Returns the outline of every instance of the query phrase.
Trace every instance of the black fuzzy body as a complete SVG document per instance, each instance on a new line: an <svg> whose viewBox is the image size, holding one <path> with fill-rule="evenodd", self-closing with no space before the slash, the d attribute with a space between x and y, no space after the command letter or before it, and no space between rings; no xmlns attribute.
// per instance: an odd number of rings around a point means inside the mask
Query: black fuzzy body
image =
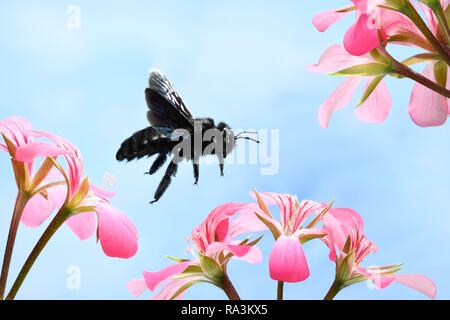
<svg viewBox="0 0 450 320"><path fill-rule="evenodd" d="M194 184L198 184L199 174L199 158L206 155L205 149L216 141L203 141L203 135L207 130L216 129L221 139L221 148L209 148L208 154L212 154L218 156L221 176L223 174L224 160L234 147L234 136L229 126L222 122L216 126L212 118L193 118L191 114L178 94L164 75L155 70L150 72L149 87L145 89L145 96L148 108L147 118L151 126L136 132L122 143L116 155L118 161L129 161L157 155L147 174L152 175L158 171L165 163L170 156L171 160L155 193L153 203L159 200L167 189L171 182L171 178L176 175L178 165L181 160L193 161ZM176 149L182 138L172 138L174 133L179 130L186 132L191 144L191 152L183 154L184 151ZM195 134L201 134L201 150L197 150L195 143ZM222 150L220 153L215 150Z"/></svg>

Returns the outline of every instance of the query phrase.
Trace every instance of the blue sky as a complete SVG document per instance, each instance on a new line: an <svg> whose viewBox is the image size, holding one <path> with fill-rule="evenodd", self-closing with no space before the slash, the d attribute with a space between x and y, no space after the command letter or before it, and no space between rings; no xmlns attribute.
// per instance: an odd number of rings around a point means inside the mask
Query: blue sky
<svg viewBox="0 0 450 320"><path fill-rule="evenodd" d="M317 109L341 79L310 73L307 69L329 45L340 42L351 17L322 35L311 26L315 12L344 5L349 1L284 1L76 1L26 1L2 3L0 9L0 118L18 114L28 118L35 127L64 136L78 145L84 155L86 170L92 182L102 186L104 173L116 176L114 204L131 217L140 231L139 253L132 260L117 260L106 257L93 239L81 242L64 226L50 242L26 280L18 297L22 299L132 299L125 286L128 280L139 277L143 270L157 270L169 265L165 255L185 256L186 236L216 206L225 202L249 201L248 192L252 189L296 194L300 197L324 202L335 198L336 205L354 208L365 218L367 236L379 246L379 251L367 259L365 266L404 262L403 273L422 273L434 279L438 287L438 298L450 299L449 258L446 247L450 240L450 217L448 208L450 173L449 127L422 129L413 125L406 111L411 84L408 80L389 80L395 103L389 118L382 126L358 122L351 107L335 113L329 129L321 129L316 120ZM143 91L147 83L148 69L154 67L163 70L178 90L195 116L211 116L236 128L280 129L280 170L276 176L261 176L259 165L231 165L225 168L225 178L220 178L217 166L201 167L199 186L193 187L192 166L182 165L173 184L159 203L148 206L160 177L143 176L151 163L148 159L126 164L115 161L115 152L124 138L147 125ZM265 260L257 267L234 261L230 266L230 276L243 299L271 299L275 297L276 284L269 279L267 263L272 241L268 235L261 243ZM334 269L323 244L318 241L305 246L312 274L307 282L286 286L286 299L321 299L332 282ZM0 159L0 209L0 248L4 248L15 191L9 162L5 154ZM424 298L420 294L396 284L384 290L372 290L362 283L346 289L337 297L343 299L407 299ZM15 275L42 231L43 227L36 229L20 228L10 276ZM188 291L186 298L225 298L224 294L214 287L199 285ZM66 27L67 7L72 4L81 8L81 30L71 30ZM78 266L81 272L81 289L72 291L66 287L69 266Z"/></svg>

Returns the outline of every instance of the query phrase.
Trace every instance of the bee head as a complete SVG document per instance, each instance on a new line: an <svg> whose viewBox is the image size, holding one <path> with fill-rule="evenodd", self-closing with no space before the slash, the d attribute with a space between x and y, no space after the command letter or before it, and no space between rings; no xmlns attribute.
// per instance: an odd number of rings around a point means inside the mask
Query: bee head
<svg viewBox="0 0 450 320"><path fill-rule="evenodd" d="M201 127L203 131L204 131L212 129L216 128L215 127L214 120L211 118L202 118L196 121L201 121L200 125L200 129Z"/></svg>

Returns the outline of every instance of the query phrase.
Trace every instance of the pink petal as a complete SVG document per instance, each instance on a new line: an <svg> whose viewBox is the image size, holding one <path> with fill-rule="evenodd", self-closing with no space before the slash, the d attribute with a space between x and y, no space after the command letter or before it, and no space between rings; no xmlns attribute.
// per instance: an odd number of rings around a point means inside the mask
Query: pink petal
<svg viewBox="0 0 450 320"><path fill-rule="evenodd" d="M6 144L2 143L0 143L0 149L1 151L5 151L8 152L8 148L7 148Z"/></svg>
<svg viewBox="0 0 450 320"><path fill-rule="evenodd" d="M377 62L370 56L356 56L349 54L345 48L339 45L334 45L325 50L325 51L320 58L318 64L313 65L309 67L310 71L321 73L332 73L340 71L358 65L367 64Z"/></svg>
<svg viewBox="0 0 450 320"><path fill-rule="evenodd" d="M19 147L28 143L32 141L29 136L26 132L32 128L31 123L27 120L23 118L19 117L10 117L0 121L0 132L17 147Z"/></svg>
<svg viewBox="0 0 450 320"><path fill-rule="evenodd" d="M217 242L215 242L208 245L206 252L207 256L208 255L219 252L227 251L233 253L236 257L241 257L245 255L250 251L251 247L252 246L242 245L235 245Z"/></svg>
<svg viewBox="0 0 450 320"><path fill-rule="evenodd" d="M393 274L378 274L369 270L361 267L357 270L367 276L370 281L374 284L376 288L381 289L383 289L387 287L393 283L395 279Z"/></svg>
<svg viewBox="0 0 450 320"><path fill-rule="evenodd" d="M279 199L280 196L285 196L282 194L271 192L259 192L259 194L261 198L266 205L266 206L279 205L280 202ZM252 198L256 200L256 195L254 192L250 192L250 194L252 197Z"/></svg>
<svg viewBox="0 0 450 320"><path fill-rule="evenodd" d="M236 260L240 260L246 262L250 264L257 264L261 262L263 258L261 250L257 247L256 246L252 246L248 252L244 255L240 257L236 256L235 258Z"/></svg>
<svg viewBox="0 0 450 320"><path fill-rule="evenodd" d="M54 145L44 142L32 142L18 148L16 152L15 157L18 161L30 163L34 161L38 157L54 157L60 155L67 154L67 150L65 150Z"/></svg>
<svg viewBox="0 0 450 320"><path fill-rule="evenodd" d="M319 203L309 200L304 200L300 202L299 207L296 207L298 200L294 195L286 194L280 194L267 192L263 192L258 194L266 205L271 205L276 204L280 210L281 224L271 218L266 218L280 231L278 232L283 233L283 227L289 223L291 228L294 232L299 229L307 218L322 207Z"/></svg>
<svg viewBox="0 0 450 320"><path fill-rule="evenodd" d="M140 296L146 289L147 287L144 279L135 279L128 282L127 285L128 290L136 297Z"/></svg>
<svg viewBox="0 0 450 320"><path fill-rule="evenodd" d="M68 226L75 234L80 240L85 240L91 237L95 233L97 224L96 218L94 212L89 212L85 213L81 213L73 216L66 220L66 223Z"/></svg>
<svg viewBox="0 0 450 320"><path fill-rule="evenodd" d="M91 184L90 187L91 191L93 191L96 195L97 196L105 200L107 200L113 198L115 195L115 193L95 186Z"/></svg>
<svg viewBox="0 0 450 320"><path fill-rule="evenodd" d="M40 194L33 196L28 202L25 208L21 218L21 222L25 225L29 227L35 228L40 226L50 215L53 211L61 208L64 202L66 192L64 187L60 186L58 186L47 189L47 198Z"/></svg>
<svg viewBox="0 0 450 320"><path fill-rule="evenodd" d="M180 279L175 279L169 282L161 291L161 292L152 297L152 299L157 300L174 300L172 299L178 300L182 299L183 293L183 292L179 293L180 290L190 284L203 279L203 276L193 276L189 277ZM176 293L180 294L178 296L174 297Z"/></svg>
<svg viewBox="0 0 450 320"><path fill-rule="evenodd" d="M390 38L391 37L400 34L398 33L412 35L419 38L426 40L420 31L414 23L407 17L403 14L399 12L392 10L380 10L381 16L382 26L382 30L386 38ZM414 46L416 44L412 43L408 45ZM406 44L403 41L402 44Z"/></svg>
<svg viewBox="0 0 450 320"><path fill-rule="evenodd" d="M30 199L26 205L21 218L21 222L25 225L29 227L35 228L40 226L50 215L54 209L52 204L45 198L41 194L37 194Z"/></svg>
<svg viewBox="0 0 450 320"><path fill-rule="evenodd" d="M330 10L322 12L316 15L313 19L313 24L316 29L321 32L322 32L326 31L329 27L337 22L350 13L350 11L345 11L346 10L350 9L352 7L345 7L340 9L334 10ZM345 12L338 12L340 11L344 11Z"/></svg>
<svg viewBox="0 0 450 320"><path fill-rule="evenodd" d="M138 233L135 227L129 219L118 210L109 204L97 204L98 224L98 236L102 247L105 254L112 257L129 258L136 254L138 247Z"/></svg>
<svg viewBox="0 0 450 320"><path fill-rule="evenodd" d="M230 222L229 229L230 238L234 238L245 233L253 232L257 232L266 230L267 228L256 215L255 212L260 212L261 210L257 204L251 204L246 208L240 211L236 219L235 219ZM264 216L262 212L260 213Z"/></svg>
<svg viewBox="0 0 450 320"><path fill-rule="evenodd" d="M301 245L297 238L283 235L279 237L274 246L271 253L269 263L270 275L273 280L288 282L298 282L306 280L309 276L310 273L305 254Z"/></svg>
<svg viewBox="0 0 450 320"><path fill-rule="evenodd" d="M77 147L74 144L67 140L50 133L42 131L32 130L28 130L27 133L34 137L39 138L46 138L51 140L57 144L57 148L64 150L64 154L67 161L68 167L68 174L70 182L71 197L77 192L82 180L83 176L83 162L81 154Z"/></svg>
<svg viewBox="0 0 450 320"><path fill-rule="evenodd" d="M435 298L437 293L437 289L435 283L429 278L425 276L421 275L414 275L394 274L395 281L409 287L422 293L433 299Z"/></svg>
<svg viewBox="0 0 450 320"><path fill-rule="evenodd" d="M327 235L325 239L323 239L325 243L330 249L330 254L329 258L334 261L336 258L336 248L342 250L350 233L355 230L361 233L364 233L364 226L362 218L356 211L348 208L331 208L323 218L324 229Z"/></svg>
<svg viewBox="0 0 450 320"><path fill-rule="evenodd" d="M447 98L438 94L422 85L418 83L415 83L412 92L410 102L408 107L408 111L413 122L419 126L424 127L443 125L447 120L449 108ZM434 64L429 64L422 74L426 77L435 82L436 80L434 74Z"/></svg>
<svg viewBox="0 0 450 320"><path fill-rule="evenodd" d="M428 23L428 25L432 32L435 34L437 33L438 25L438 21L436 17L431 8L424 4L425 3L420 3L421 8L422 7L424 14L425 17Z"/></svg>
<svg viewBox="0 0 450 320"><path fill-rule="evenodd" d="M352 25L346 33L344 39L344 46L347 51L351 54L356 56L360 56L365 54L378 47L379 46L378 31L376 27L370 25L371 21L370 17L366 14L361 14L358 18L355 24Z"/></svg>
<svg viewBox="0 0 450 320"><path fill-rule="evenodd" d="M395 281L408 287L418 291L424 294L433 299L435 298L437 291L436 285L431 279L427 277L422 275L408 274L380 274L370 270L362 268L359 268L358 271L367 276L370 281L379 289L383 289L387 287Z"/></svg>
<svg viewBox="0 0 450 320"><path fill-rule="evenodd" d="M381 123L385 121L389 114L392 104L392 99L389 91L385 81L384 80L379 83L377 87L362 105L359 106L355 111L356 116L362 121L376 123ZM371 82L374 78L369 78L366 88Z"/></svg>
<svg viewBox="0 0 450 320"><path fill-rule="evenodd" d="M325 231L321 229L315 228L302 228L300 229L299 229L294 233L295 237L312 236L316 236L318 237L326 235Z"/></svg>
<svg viewBox="0 0 450 320"><path fill-rule="evenodd" d="M318 119L319 123L323 128L327 128L332 114L333 112L342 108L346 106L350 102L355 91L362 80L362 77L352 77L343 81L342 83L324 103L320 106L318 114Z"/></svg>
<svg viewBox="0 0 450 320"><path fill-rule="evenodd" d="M228 223L223 221L229 219L248 206L248 203L226 203L219 206L212 210L201 224L194 229L192 233L192 239L196 247L203 252L210 243L217 241L217 233L218 231L222 242L231 240L229 232L225 232L228 227Z"/></svg>
<svg viewBox="0 0 450 320"><path fill-rule="evenodd" d="M216 236L218 241L220 242L225 240L227 236L229 228L229 219L223 219L219 224L216 229Z"/></svg>
<svg viewBox="0 0 450 320"><path fill-rule="evenodd" d="M149 272L145 271L143 274L144 276L145 282L150 291L154 291L157 286L162 282L173 276L181 273L193 262L189 261L185 262L177 263L157 272Z"/></svg>

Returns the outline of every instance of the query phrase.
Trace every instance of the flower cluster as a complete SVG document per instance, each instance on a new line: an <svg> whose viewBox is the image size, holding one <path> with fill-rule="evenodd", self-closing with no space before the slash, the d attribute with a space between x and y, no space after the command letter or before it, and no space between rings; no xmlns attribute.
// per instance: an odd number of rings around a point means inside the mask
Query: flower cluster
<svg viewBox="0 0 450 320"><path fill-rule="evenodd" d="M166 283L160 292L152 298L157 299L176 299L181 297L185 290L196 283L203 282L212 284L224 290L230 299L240 299L231 283L226 272L228 263L233 259L245 261L249 263L257 263L261 261L261 252L256 245L260 238L252 240L247 238L238 240L237 237L250 232L262 230L264 226L253 221L254 212L258 208L252 205L237 203L229 203L220 206L211 211L203 223L194 229L190 237L193 247L189 250L193 256L191 260L172 258L176 263L158 272L143 272L143 279L136 279L129 282L128 287L133 294L137 296L143 293L146 288L152 291L162 284Z"/></svg>
<svg viewBox="0 0 450 320"><path fill-rule="evenodd" d="M322 12L315 16L313 24L321 33L346 16L353 13L356 15L356 20L345 33L342 45L333 45L325 51L318 64L311 66L312 71L348 77L322 105L319 110L318 119L321 127L327 127L332 113L350 103L353 95L360 84L364 84L364 91L355 111L357 117L363 121L377 123L383 122L388 116L392 103L392 99L385 81L386 76L397 78L408 78L415 81L408 107L408 112L413 122L421 127L439 126L445 123L450 112L450 81L448 80L450 71L450 31L449 26L450 8L448 0L423 0L419 1L399 0L351 0L352 4L343 8ZM419 51L400 62L387 51L394 44L407 46ZM418 63L427 63L421 74L411 68Z"/></svg>
<svg viewBox="0 0 450 320"><path fill-rule="evenodd" d="M112 257L129 258L136 254L138 246L138 233L131 221L110 203L113 193L101 189L91 184L84 174L83 161L80 151L70 141L46 132L34 130L29 122L25 119L16 116L0 121L0 130L5 142L0 144L0 150L8 152L10 156L18 190L17 198L12 218L5 256L3 262L0 285L0 299L4 294L16 235L20 222L29 227L39 227L54 211L56 213L39 241L36 245L22 269L7 298L14 298L28 271L44 247L60 226L65 223L82 241L96 234L105 254ZM57 157L63 157L66 163L59 163Z"/></svg>
<svg viewBox="0 0 450 320"><path fill-rule="evenodd" d="M275 242L270 253L269 266L270 278L278 282L278 298L283 299L283 286L285 282L293 283L305 281L311 275L303 245L307 242L316 239L321 240L330 250L329 259L336 264L335 279L324 299L333 299L340 290L354 283L369 280L378 288L385 288L395 281L419 291L433 299L436 294L436 287L432 280L422 275L412 275L396 274L400 270L401 264L365 268L360 265L367 256L377 248L365 235L361 216L353 210L345 208L332 208L332 206L309 200L298 201L297 197L289 194L263 193L253 192L255 202L246 204L227 203L213 210L201 225L194 229L191 238L193 245L191 252L194 258L190 260L172 258L176 263L158 272L143 272L143 279L134 279L127 284L129 289L136 297L148 289L152 291L161 286L161 291L152 298L157 299L179 299L191 285L201 282L210 283L222 289L230 299L240 299L227 273L227 264L232 258L254 263L261 262L261 251L255 246L261 237L252 240L235 238L243 234L267 230L273 235ZM275 204L279 209L281 219L276 219L269 208Z"/></svg>

